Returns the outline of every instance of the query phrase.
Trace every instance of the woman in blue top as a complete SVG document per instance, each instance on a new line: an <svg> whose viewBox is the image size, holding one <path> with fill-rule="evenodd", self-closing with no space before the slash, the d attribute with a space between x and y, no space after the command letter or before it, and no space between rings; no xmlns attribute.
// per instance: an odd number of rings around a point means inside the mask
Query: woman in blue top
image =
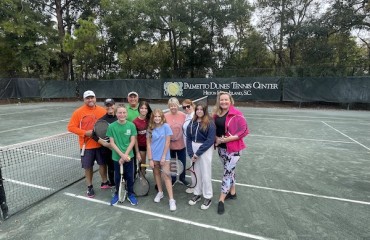
<svg viewBox="0 0 370 240"><path fill-rule="evenodd" d="M169 172L170 170L170 153L169 148L170 142L170 138L173 134L171 128L166 122L163 112L159 109L155 109L152 113L150 119L147 132L147 152L150 166L153 170L154 178L158 188L158 192L155 198L154 197L154 202L159 203L164 196L162 186L162 179L160 170L161 168ZM163 173L163 176L166 187L168 193L170 210L175 212L176 208L176 202L173 197L172 182L171 177Z"/></svg>
<svg viewBox="0 0 370 240"><path fill-rule="evenodd" d="M188 154L194 164L194 171L197 176L198 182L194 189L194 194L189 203L190 205L194 205L201 200L201 194L204 198L204 201L200 208L204 210L208 209L211 204L211 200L213 196L212 181L212 159L213 149L212 147L214 143L216 135L216 128L214 123L209 115L206 103L201 102L196 104L195 109L195 114L187 129L187 140L186 145Z"/></svg>

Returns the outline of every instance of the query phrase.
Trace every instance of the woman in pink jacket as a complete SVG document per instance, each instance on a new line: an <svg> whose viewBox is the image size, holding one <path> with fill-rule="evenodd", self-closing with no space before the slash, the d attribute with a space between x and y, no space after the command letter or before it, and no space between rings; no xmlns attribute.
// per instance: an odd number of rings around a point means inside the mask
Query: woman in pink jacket
<svg viewBox="0 0 370 240"><path fill-rule="evenodd" d="M236 199L235 178L235 170L238 160L240 159L241 151L246 148L243 138L249 133L246 120L243 115L243 113L234 107L234 101L231 95L227 92L220 91L217 96L217 100L214 108L213 115L216 127L216 139L215 146L218 147L218 153L224 168L218 207L218 213L223 214L225 210L224 205L224 201L227 199Z"/></svg>

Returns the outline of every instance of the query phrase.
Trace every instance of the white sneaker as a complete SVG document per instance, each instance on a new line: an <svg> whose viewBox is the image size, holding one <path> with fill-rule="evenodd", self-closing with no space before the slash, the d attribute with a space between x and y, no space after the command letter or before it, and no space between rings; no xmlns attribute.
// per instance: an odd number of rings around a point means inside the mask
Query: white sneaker
<svg viewBox="0 0 370 240"><path fill-rule="evenodd" d="M164 196L163 192L158 192L155 198L154 197L154 202L159 203L160 201Z"/></svg>
<svg viewBox="0 0 370 240"><path fill-rule="evenodd" d="M202 205L201 204L201 209L204 210L208 209L212 202L211 199L204 199L204 201Z"/></svg>
<svg viewBox="0 0 370 240"><path fill-rule="evenodd" d="M189 194L193 193L194 192L194 188L187 188L185 192Z"/></svg>
<svg viewBox="0 0 370 240"><path fill-rule="evenodd" d="M170 211L176 211L176 201L174 199L170 199L169 201Z"/></svg>
<svg viewBox="0 0 370 240"><path fill-rule="evenodd" d="M189 205L193 206L194 205L199 201L201 200L201 196L199 195L193 195L193 197L189 200L188 204L189 202Z"/></svg>

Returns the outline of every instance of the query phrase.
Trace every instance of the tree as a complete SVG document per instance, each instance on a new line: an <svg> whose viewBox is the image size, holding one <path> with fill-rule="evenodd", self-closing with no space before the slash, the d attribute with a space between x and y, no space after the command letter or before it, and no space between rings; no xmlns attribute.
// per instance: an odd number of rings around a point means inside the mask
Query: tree
<svg viewBox="0 0 370 240"><path fill-rule="evenodd" d="M72 35L74 30L76 26L77 21L80 17L86 19L90 16L94 17L95 13L98 9L99 1L95 0L27 0L36 8L42 10L42 15L47 15L56 19L58 21L56 22L58 33L59 53L59 57L62 69L62 78L65 80L74 80L73 65L72 63L73 57L65 51L64 42L66 34Z"/></svg>
<svg viewBox="0 0 370 240"><path fill-rule="evenodd" d="M75 58L77 65L77 74L79 75L79 79L84 80L88 79L90 77L91 71L95 68L96 58L99 52L99 49L102 43L101 39L98 36L98 28L95 24L93 18L89 17L87 20L81 19L77 20L78 28L74 32L72 36L68 34L65 37L64 46L66 52Z"/></svg>
<svg viewBox="0 0 370 240"><path fill-rule="evenodd" d="M256 5L261 11L261 21L259 25L262 30L268 37L271 49L278 57L276 63L278 67L289 66L294 66L296 61L297 43L300 39L300 33L304 25L312 21L319 13L320 6L318 1L312 0L271 0L273 1L258 0ZM283 51L285 46L288 51Z"/></svg>
<svg viewBox="0 0 370 240"><path fill-rule="evenodd" d="M0 2L0 10L2 14L0 14L0 49L2 53L0 60L1 65L0 70L3 76L28 76L39 76L46 75L55 70L55 58L53 58L55 46L55 32L53 29L53 24L50 18L41 14L41 12L33 8L32 4L26 1L16 0L5 0Z"/></svg>

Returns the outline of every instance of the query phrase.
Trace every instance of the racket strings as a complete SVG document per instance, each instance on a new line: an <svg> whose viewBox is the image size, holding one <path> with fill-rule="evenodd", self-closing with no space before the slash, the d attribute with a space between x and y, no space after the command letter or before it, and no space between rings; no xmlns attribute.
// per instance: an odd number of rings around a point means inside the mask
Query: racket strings
<svg viewBox="0 0 370 240"><path fill-rule="evenodd" d="M94 123L95 125L96 120L95 116L89 115L84 117L83 117L80 123L80 128L84 130L92 130L94 127Z"/></svg>
<svg viewBox="0 0 370 240"><path fill-rule="evenodd" d="M106 136L107 129L109 125L109 123L105 121L99 121L95 124L94 129L94 130L97 136L101 138L105 138Z"/></svg>

